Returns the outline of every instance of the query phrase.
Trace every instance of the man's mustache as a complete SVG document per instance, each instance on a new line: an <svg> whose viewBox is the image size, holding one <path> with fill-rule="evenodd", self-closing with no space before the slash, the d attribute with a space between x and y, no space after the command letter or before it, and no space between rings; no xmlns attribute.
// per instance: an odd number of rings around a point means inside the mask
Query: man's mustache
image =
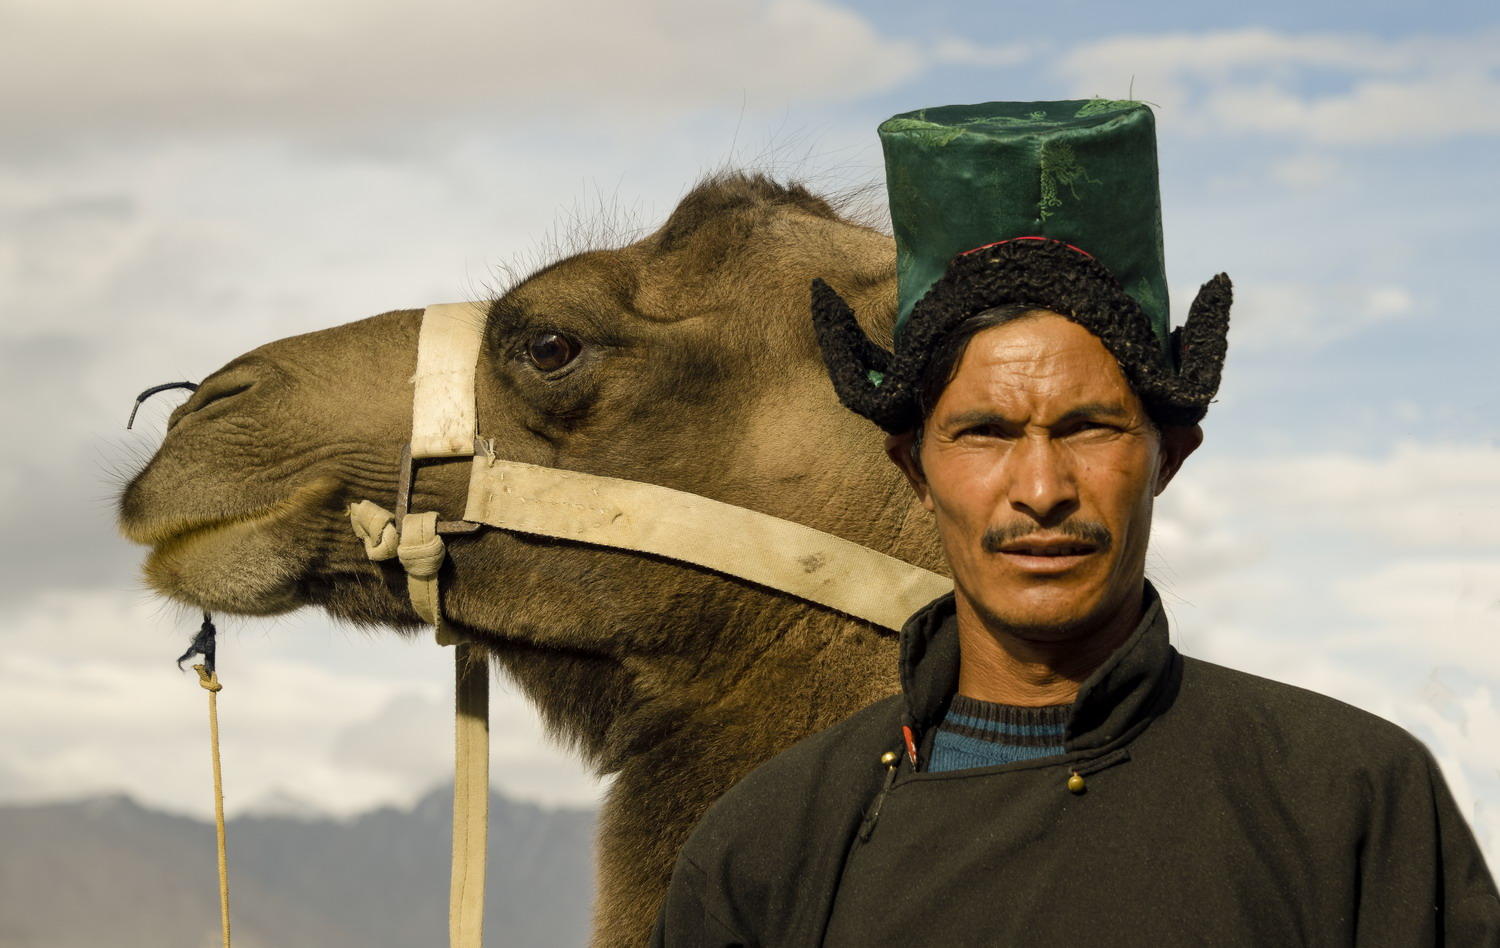
<svg viewBox="0 0 1500 948"><path fill-rule="evenodd" d="M1040 529L1035 522L1019 522L988 528L980 539L981 547L986 553L999 554L1005 545L1036 536L1056 537L1060 536L1094 545L1099 553L1107 551L1112 546L1112 534L1102 522L1070 519L1050 528Z"/></svg>

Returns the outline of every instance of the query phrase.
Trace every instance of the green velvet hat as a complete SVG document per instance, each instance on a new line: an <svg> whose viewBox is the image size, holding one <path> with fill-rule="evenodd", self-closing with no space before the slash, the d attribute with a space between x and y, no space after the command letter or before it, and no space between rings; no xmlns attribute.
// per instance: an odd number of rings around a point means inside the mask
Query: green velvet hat
<svg viewBox="0 0 1500 948"><path fill-rule="evenodd" d="M882 123L878 129L885 156L889 202L897 248L899 299L897 331L904 327L913 306L943 274L955 254L1008 238L1039 236L1060 240L1085 250L1107 267L1149 315L1164 345L1167 337L1167 298L1153 114L1144 104L1096 99L938 107L900 114Z"/></svg>
<svg viewBox="0 0 1500 948"><path fill-rule="evenodd" d="M908 430L922 420L915 393L928 356L948 330L979 311L1008 303L1031 305L1067 316L1102 338L1157 421L1172 424L1197 423L1217 390L1225 349L1231 286L1223 273L1203 286L1183 328L1170 330L1153 114L1139 102L1094 99L936 107L896 115L879 126L897 254L898 306L894 352L887 352L866 337L841 297L822 280L814 280L814 322L836 389L846 405L892 432Z"/></svg>

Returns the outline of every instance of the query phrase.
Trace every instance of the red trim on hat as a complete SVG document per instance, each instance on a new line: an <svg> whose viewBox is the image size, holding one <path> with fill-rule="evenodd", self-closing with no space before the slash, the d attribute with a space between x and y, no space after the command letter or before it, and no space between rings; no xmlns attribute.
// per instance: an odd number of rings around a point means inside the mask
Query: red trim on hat
<svg viewBox="0 0 1500 948"><path fill-rule="evenodd" d="M1016 241L1043 241L1060 244L1090 259L1094 259L1092 255L1078 247L1057 239L1040 236L1024 236L995 242L984 245L962 252L958 256L966 256L993 247Z"/></svg>

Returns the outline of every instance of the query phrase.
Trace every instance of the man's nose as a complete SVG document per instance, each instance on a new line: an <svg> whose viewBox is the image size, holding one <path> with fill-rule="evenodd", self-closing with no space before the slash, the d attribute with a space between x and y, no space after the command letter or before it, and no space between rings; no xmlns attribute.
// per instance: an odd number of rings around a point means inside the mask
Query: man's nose
<svg viewBox="0 0 1500 948"><path fill-rule="evenodd" d="M1074 474L1069 458L1046 436L1021 437L1007 460L1009 471L1009 501L1012 508L1026 514L1044 527L1063 521L1078 509L1079 503Z"/></svg>

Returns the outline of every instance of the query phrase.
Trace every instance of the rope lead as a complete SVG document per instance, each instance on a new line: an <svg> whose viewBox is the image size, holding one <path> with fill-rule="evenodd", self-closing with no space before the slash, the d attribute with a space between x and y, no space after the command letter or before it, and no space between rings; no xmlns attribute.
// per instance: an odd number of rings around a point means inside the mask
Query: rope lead
<svg viewBox="0 0 1500 948"><path fill-rule="evenodd" d="M197 674L200 687L207 691L215 815L220 908L223 946L227 948L231 946L226 840L217 705L217 695L222 689L214 667L216 651L216 631L209 614L205 611L202 625L184 654L177 659L178 665L194 655L202 655L205 662L191 666Z"/></svg>

